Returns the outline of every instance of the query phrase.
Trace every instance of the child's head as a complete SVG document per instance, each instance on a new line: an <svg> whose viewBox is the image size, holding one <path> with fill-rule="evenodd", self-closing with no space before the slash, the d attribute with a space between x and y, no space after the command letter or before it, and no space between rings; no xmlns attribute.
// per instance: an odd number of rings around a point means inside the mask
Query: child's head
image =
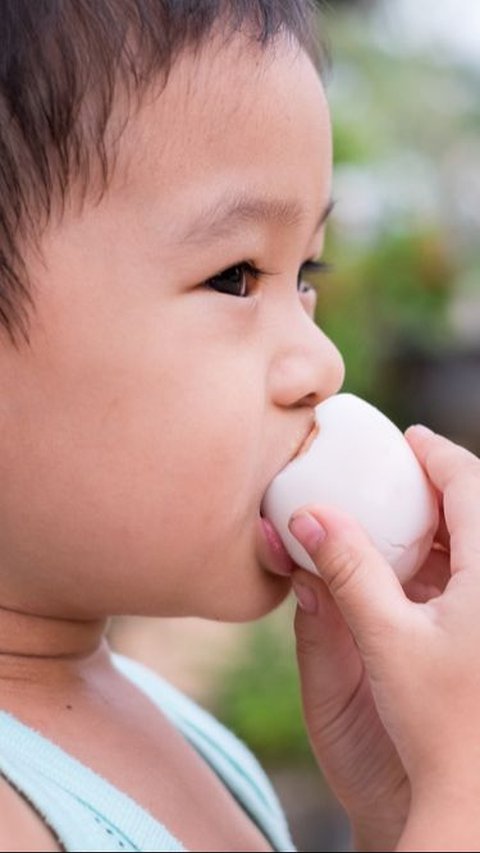
<svg viewBox="0 0 480 853"><path fill-rule="evenodd" d="M4 0L0 25L0 302L4 332L1 345L0 466L0 603L51 615L94 616L117 612L196 615L229 620L254 619L281 602L290 582L265 571L257 535L261 498L274 475L293 455L312 423L312 406L338 390L344 377L341 355L312 321L313 294L297 289L300 266L322 250L324 217L330 201L331 157L329 117L321 82L310 56L308 0L37 0ZM246 265L267 271L256 279Z"/></svg>

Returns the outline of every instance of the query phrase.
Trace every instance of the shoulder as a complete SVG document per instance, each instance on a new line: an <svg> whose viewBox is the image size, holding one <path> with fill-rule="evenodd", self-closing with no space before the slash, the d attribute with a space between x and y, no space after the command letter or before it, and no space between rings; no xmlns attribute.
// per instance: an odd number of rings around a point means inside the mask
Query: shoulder
<svg viewBox="0 0 480 853"><path fill-rule="evenodd" d="M52 832L34 808L6 781L4 777L0 776L0 851L61 851L61 847L57 842Z"/></svg>

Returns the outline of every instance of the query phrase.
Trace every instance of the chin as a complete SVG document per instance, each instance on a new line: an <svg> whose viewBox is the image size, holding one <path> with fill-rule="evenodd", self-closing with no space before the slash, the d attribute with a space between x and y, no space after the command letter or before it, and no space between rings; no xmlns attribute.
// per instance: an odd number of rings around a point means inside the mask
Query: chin
<svg viewBox="0 0 480 853"><path fill-rule="evenodd" d="M198 614L205 618L227 623L246 623L255 621L269 614L282 604L288 596L291 590L291 579L272 575L266 573L260 584L252 584L248 587L244 586L242 590L237 590L236 594L232 595L232 589L225 591L224 597L218 597L214 612L210 606L208 613Z"/></svg>

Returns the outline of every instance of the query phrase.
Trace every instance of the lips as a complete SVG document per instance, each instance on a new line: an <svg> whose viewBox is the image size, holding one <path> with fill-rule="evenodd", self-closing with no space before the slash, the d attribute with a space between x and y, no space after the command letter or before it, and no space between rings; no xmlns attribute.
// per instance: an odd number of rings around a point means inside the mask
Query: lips
<svg viewBox="0 0 480 853"><path fill-rule="evenodd" d="M285 577L290 576L295 568L295 564L287 552L279 535L272 523L267 519L261 516L258 518L257 531L257 551L262 567L271 573Z"/></svg>
<svg viewBox="0 0 480 853"><path fill-rule="evenodd" d="M317 436L319 434L320 430L318 423L315 421L310 431L298 449L294 457L292 458L297 458L306 452Z"/></svg>

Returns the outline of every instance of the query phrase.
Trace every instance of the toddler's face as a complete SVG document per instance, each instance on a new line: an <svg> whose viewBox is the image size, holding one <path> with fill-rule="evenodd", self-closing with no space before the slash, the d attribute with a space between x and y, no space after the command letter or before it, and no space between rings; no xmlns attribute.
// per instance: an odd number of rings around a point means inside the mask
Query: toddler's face
<svg viewBox="0 0 480 853"><path fill-rule="evenodd" d="M331 158L329 116L321 84L307 56L282 42L265 53L238 34L227 48L212 41L196 60L185 57L175 65L162 96L148 99L122 136L114 179L99 205L88 205L80 215L68 211L60 225L51 226L43 241L45 266L32 267L37 286L31 350L2 352L0 551L4 567L3 602L51 614L90 615L119 612L201 616L230 620L254 619L284 599L290 582L269 572L258 524L261 499L272 478L289 460L311 427L313 406L342 387L344 367L339 353L312 320L313 296L297 292L301 264L321 253L324 229L317 227L330 198ZM239 266L243 261L272 273L257 280Z"/></svg>

